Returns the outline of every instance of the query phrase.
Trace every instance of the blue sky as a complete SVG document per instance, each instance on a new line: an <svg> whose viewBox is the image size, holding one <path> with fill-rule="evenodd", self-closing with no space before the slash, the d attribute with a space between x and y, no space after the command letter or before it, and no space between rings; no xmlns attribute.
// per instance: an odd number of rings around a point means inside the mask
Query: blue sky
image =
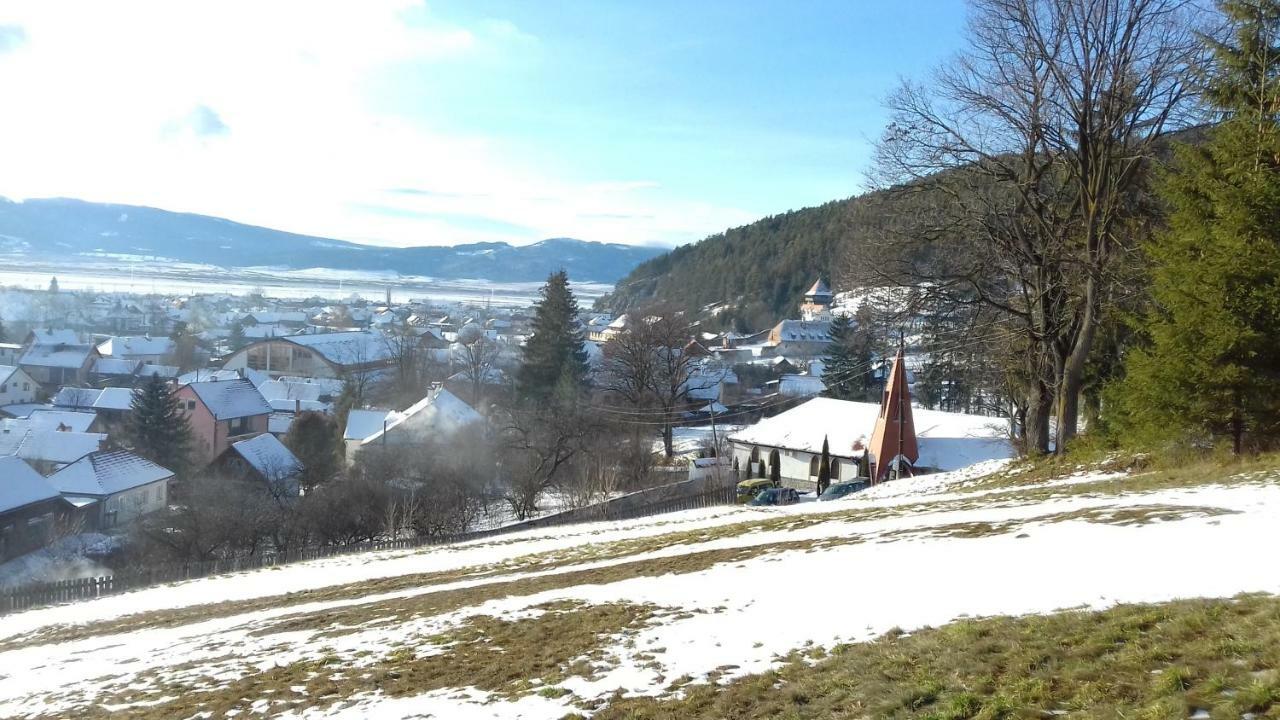
<svg viewBox="0 0 1280 720"><path fill-rule="evenodd" d="M0 178L0 194L15 197L62 195L214 214L301 232L398 245L498 240L520 243L555 235L616 242L674 245L773 213L858 193L873 142L885 120L881 101L901 77L920 76L955 51L962 39L964 9L961 0L808 2L416 2L409 0L338 2L173 2L141 1L116 4L17 2L0 10L0 83L19 111L0 123L0 153L14 160Z"/></svg>

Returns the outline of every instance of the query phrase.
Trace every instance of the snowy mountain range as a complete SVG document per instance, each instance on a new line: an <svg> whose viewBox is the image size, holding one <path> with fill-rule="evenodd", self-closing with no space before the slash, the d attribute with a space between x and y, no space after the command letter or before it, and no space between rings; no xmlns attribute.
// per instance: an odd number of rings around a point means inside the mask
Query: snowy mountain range
<svg viewBox="0 0 1280 720"><path fill-rule="evenodd" d="M203 215L172 212L148 207L97 203L65 198L33 199L17 202L0 198L0 261L37 260L72 265L123 256L210 265L226 268L273 267L292 269L323 268L369 271L388 271L447 279L482 279L500 282L530 282L544 280L549 273L563 267L574 280L613 283L627 274L636 265L663 252L661 248L609 244L566 238L554 238L521 247L502 242L399 248L378 247L334 239L296 234Z"/></svg>

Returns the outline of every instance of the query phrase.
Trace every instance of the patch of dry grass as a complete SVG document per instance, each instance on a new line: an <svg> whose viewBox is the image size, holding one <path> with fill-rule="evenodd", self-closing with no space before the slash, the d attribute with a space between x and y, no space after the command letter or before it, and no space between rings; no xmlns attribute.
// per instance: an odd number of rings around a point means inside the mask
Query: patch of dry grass
<svg viewBox="0 0 1280 720"><path fill-rule="evenodd" d="M474 687L507 698L535 692L548 696L568 694L555 686L572 675L590 676L609 660L609 649L623 635L634 633L665 612L653 606L624 603L593 605L562 601L535 606L533 617L511 620L482 615L472 616L457 627L435 636L411 638L380 656L358 662L329 653L260 671L244 667L242 676L230 682L206 678L190 683L165 682L172 669L159 669L130 681L129 685L59 713L57 717L97 718L108 717L148 719L276 713L303 708L335 708L349 705L370 694L394 697L421 694L440 689Z"/></svg>
<svg viewBox="0 0 1280 720"><path fill-rule="evenodd" d="M1243 596L1230 600L1196 600L1154 605L1128 605L1101 612L1072 611L1046 616L969 620L909 634L893 631L874 642L842 646L815 664L811 656L793 655L777 671L746 677L722 686L681 683L682 699L615 698L592 716L597 720L688 720L786 718L790 720L876 718L946 720L1065 717L1072 718L1164 718L1184 720L1199 713L1225 719L1280 717L1280 599L1269 596Z"/></svg>

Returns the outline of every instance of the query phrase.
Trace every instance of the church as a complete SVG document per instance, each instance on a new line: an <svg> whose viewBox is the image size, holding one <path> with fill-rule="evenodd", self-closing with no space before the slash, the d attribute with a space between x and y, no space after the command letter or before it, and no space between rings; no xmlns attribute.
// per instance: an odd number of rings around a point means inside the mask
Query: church
<svg viewBox="0 0 1280 720"><path fill-rule="evenodd" d="M830 447L832 483L855 479L864 463L874 484L902 475L954 470L982 461L1014 457L1007 419L912 408L903 355L900 350L894 361L881 403L855 402L819 397L730 435L733 457L743 476L770 476L776 463L783 485L803 491L815 490L824 439Z"/></svg>

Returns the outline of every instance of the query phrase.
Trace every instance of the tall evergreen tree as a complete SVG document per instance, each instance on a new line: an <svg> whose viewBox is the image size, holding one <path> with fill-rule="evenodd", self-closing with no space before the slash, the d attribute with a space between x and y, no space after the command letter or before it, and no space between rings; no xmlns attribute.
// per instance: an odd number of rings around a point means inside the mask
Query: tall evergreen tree
<svg viewBox="0 0 1280 720"><path fill-rule="evenodd" d="M124 430L126 440L134 452L178 474L184 473L188 468L191 433L186 417L180 408L179 401L172 387L153 374L134 395Z"/></svg>
<svg viewBox="0 0 1280 720"><path fill-rule="evenodd" d="M856 322L848 316L841 314L832 318L830 331L831 343L824 359L823 381L826 387L825 396L838 399L864 401L874 397L871 340L865 324Z"/></svg>
<svg viewBox="0 0 1280 720"><path fill-rule="evenodd" d="M5 327L2 319L0 319L0 342L7 342L7 330Z"/></svg>
<svg viewBox="0 0 1280 720"><path fill-rule="evenodd" d="M817 480L817 494L820 495L830 486L831 480L831 462L828 438L824 434L824 441L821 454Z"/></svg>
<svg viewBox="0 0 1280 720"><path fill-rule="evenodd" d="M521 397L525 399L546 399L557 393L557 387L567 383L581 387L585 382L588 370L584 331L578 321L578 304L569 286L568 274L563 270L551 274L540 292L541 299L536 305L531 334L523 347L522 363L517 373L517 385Z"/></svg>
<svg viewBox="0 0 1280 720"><path fill-rule="evenodd" d="M243 324L240 320L236 320L231 326L229 331L228 342L231 351L234 352L239 350L245 346L247 342Z"/></svg>
<svg viewBox="0 0 1280 720"><path fill-rule="evenodd" d="M775 487L781 487L780 460L780 454L777 449L773 449L770 453L769 458L769 478Z"/></svg>
<svg viewBox="0 0 1280 720"><path fill-rule="evenodd" d="M1156 306L1147 319L1151 346L1129 354L1126 377L1114 395L1118 430L1140 441L1169 440L1171 429L1194 439L1229 439L1233 452L1275 444L1280 428L1280 318L1280 1L1274 0L1226 0L1219 5L1231 26L1232 40L1211 44L1215 59L1208 72L1206 94L1222 117L1201 147L1179 146L1173 170L1166 177L1161 193L1171 209L1169 228L1147 248L1153 262L1152 291Z"/></svg>

